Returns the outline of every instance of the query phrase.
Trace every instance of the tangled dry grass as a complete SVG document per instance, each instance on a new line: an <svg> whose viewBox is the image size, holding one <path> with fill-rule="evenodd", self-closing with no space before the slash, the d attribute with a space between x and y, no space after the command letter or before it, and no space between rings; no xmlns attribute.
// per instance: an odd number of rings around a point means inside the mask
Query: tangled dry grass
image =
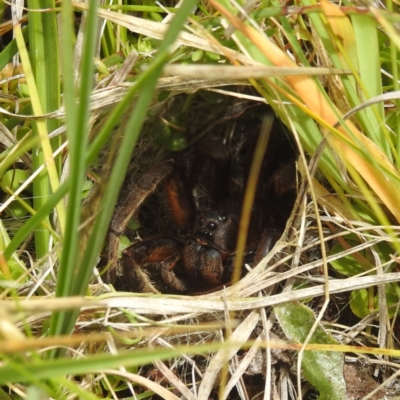
<svg viewBox="0 0 400 400"><path fill-rule="evenodd" d="M51 311L66 307L81 307L81 315L75 327L75 333L85 335L85 341L103 331L107 340L102 344L95 345L83 342L75 349L69 346L72 357L81 358L90 353L132 351L133 358L137 351L155 348L188 348L188 352L167 362L156 360L150 365L143 365L135 374L126 370L105 370L91 381L81 382L81 387L93 390L100 380L110 395L119 386L108 381L107 374L128 384L140 384L130 390L138 395L145 386L162 398L209 399L221 387L221 398L238 398L246 393L251 398L261 398L268 392L272 398L293 397L296 390L296 357L281 330L279 322L270 310L289 303L307 301L318 313L327 287L332 304L337 301L337 293L345 296L333 313L328 311L321 319L326 331L342 345L359 346L360 352L364 346L375 347L391 341L396 348L397 339L396 326L388 330L389 316L382 313L383 307L361 320L352 319L348 304L350 291L373 286L379 287L399 280L399 272L385 273L389 265L376 263L377 274L342 278L324 277L321 271L324 261L320 254L320 241L315 232L315 216L310 211L311 207L309 201L296 226L287 226L291 236L283 237L267 257L236 284L216 292L197 296L152 295L114 292L98 278L96 283L90 286L91 296L86 299L70 299L67 304L63 299L54 299L55 276L52 265L47 264L45 269L35 267L28 283L18 288L18 295L26 299L16 304L9 303L2 312L12 315L19 310L22 320L14 326L20 330L28 322L33 332L40 332ZM396 374L398 366L395 360L360 353L346 357L346 368L351 371L345 376L349 398L359 398L375 390L376 394L368 398L377 398L398 393ZM365 240L362 245L327 257L326 263L375 246L378 242L391 240L380 227L334 217L321 210L321 218L324 228L326 245L340 237L355 232ZM211 344L226 344L206 357L196 355L196 348ZM372 370L385 368L386 378L380 390L373 377ZM116 391L113 398L124 398ZM31 297L42 291L42 297ZM363 378L362 387L357 383ZM255 396L262 392L262 397Z"/></svg>

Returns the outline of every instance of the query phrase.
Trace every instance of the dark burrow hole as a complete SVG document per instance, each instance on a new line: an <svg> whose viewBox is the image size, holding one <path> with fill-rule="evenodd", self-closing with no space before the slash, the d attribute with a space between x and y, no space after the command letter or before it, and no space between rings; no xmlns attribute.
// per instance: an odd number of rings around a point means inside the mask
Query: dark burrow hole
<svg viewBox="0 0 400 400"><path fill-rule="evenodd" d="M141 174L155 165L163 165L163 160L172 160L183 185L194 201L195 215L187 226L180 226L166 191L168 177L147 197L133 221L133 228L126 228L125 234L133 244L140 238L146 243L165 237L172 238L181 244L181 250L173 269L174 273L184 284L186 293L205 292L230 282L243 200L254 155L259 143L259 136L263 129L263 122L268 117L273 121L271 127L264 130L269 138L260 169L250 221L244 262L253 264L265 254L282 234L293 207L297 192L297 175L296 168L297 150L291 134L268 105L235 99L225 96L211 96L200 92L192 96L180 95L167 101L157 115L151 118L143 129L142 138L136 151L120 197L120 205L131 191ZM146 261L142 266L156 289L163 293L180 293L160 272L160 264ZM127 279L121 272L115 285L117 289L127 291L140 291L141 287L135 287L135 279ZM214 272L204 273L205 264L213 263L220 255L223 266L222 275L214 280ZM190 260L195 266L188 272L186 265ZM190 239L195 243L189 250L187 244ZM222 225L229 219L225 229Z"/></svg>

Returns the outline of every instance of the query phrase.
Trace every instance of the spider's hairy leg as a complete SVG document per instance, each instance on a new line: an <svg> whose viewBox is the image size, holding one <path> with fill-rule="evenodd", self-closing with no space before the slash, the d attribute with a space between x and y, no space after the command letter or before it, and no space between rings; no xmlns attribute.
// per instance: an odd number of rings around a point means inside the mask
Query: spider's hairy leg
<svg viewBox="0 0 400 400"><path fill-rule="evenodd" d="M161 275L164 281L172 288L180 292L185 292L185 285L175 274L173 270L176 263L180 260L183 248L183 244L174 238L166 237L158 237L143 240L132 245L123 251L122 262L124 270L124 276L127 280L129 287L135 287L138 291L146 293L159 293L157 289L152 285L147 274L140 268L147 263L159 263L161 268Z"/></svg>
<svg viewBox="0 0 400 400"><path fill-rule="evenodd" d="M195 204L190 186L181 171L175 168L175 171L168 176L165 185L165 190L168 203L171 213L178 228L183 231L188 229L193 225L195 217Z"/></svg>
<svg viewBox="0 0 400 400"><path fill-rule="evenodd" d="M209 287L212 288L216 287L222 283L222 280L224 269L221 255L219 251L210 247L203 246L197 241L192 239L188 239L183 251L184 267L187 274L190 279L195 282L200 281L204 283Z"/></svg>
<svg viewBox="0 0 400 400"><path fill-rule="evenodd" d="M171 175L175 168L173 160L169 160L156 165L145 171L139 178L133 188L133 189L116 211L111 226L112 231L118 234L122 234L126 228L129 221L142 204L151 193L153 193L163 179Z"/></svg>
<svg viewBox="0 0 400 400"><path fill-rule="evenodd" d="M174 269L175 266L181 258L181 255L177 255L173 257L161 262L160 265L160 275L163 281L167 287L173 289L178 292L183 293L187 291L188 286L182 278L180 278L175 274Z"/></svg>
<svg viewBox="0 0 400 400"><path fill-rule="evenodd" d="M118 252L119 244L119 236L124 232L129 221L145 200L157 187L162 180L171 175L175 167L173 160L169 160L154 166L143 173L139 178L130 193L116 211L112 220L108 240L108 267L106 281L109 283L115 283L117 275Z"/></svg>

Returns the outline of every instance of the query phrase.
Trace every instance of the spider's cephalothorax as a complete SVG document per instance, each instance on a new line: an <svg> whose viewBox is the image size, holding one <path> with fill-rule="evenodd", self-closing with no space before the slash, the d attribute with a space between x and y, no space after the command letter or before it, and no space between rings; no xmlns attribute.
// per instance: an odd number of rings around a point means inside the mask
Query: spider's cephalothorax
<svg viewBox="0 0 400 400"><path fill-rule="evenodd" d="M228 147L217 140L205 140L196 146L195 153L188 174L183 173L184 169L177 160L167 160L145 171L138 180L132 192L117 211L110 230L109 255L111 262L109 279L112 283L116 277L116 257L118 245L118 236L125 227L127 221L146 198L160 184L164 186L168 207L180 234L171 236L165 235L152 236L131 245L123 252L122 261L124 281L135 290L150 292L158 291L142 268L149 264L157 265L163 288L162 291L173 292L197 292L218 287L230 281L233 261L235 254L242 206L251 157L239 168L233 168L236 160L232 157ZM295 153L288 142L279 139L279 133L273 131L271 140L262 165L249 225L248 237L245 253L251 259L259 260L268 253L283 231L296 197L296 182ZM208 204L206 208L195 206L200 203L195 194L199 186L207 194Z"/></svg>

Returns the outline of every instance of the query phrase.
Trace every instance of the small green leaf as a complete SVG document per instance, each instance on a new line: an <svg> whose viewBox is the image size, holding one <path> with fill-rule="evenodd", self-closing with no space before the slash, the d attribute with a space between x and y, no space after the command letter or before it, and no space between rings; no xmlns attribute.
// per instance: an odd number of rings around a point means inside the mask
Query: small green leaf
<svg viewBox="0 0 400 400"><path fill-rule="evenodd" d="M24 83L20 83L19 86L19 90L21 97L30 97L29 88L28 90L28 85Z"/></svg>
<svg viewBox="0 0 400 400"><path fill-rule="evenodd" d="M204 54L204 51L202 50L197 50L193 52L191 58L193 62L195 62L199 61L203 58Z"/></svg>
<svg viewBox="0 0 400 400"><path fill-rule="evenodd" d="M331 262L331 264L336 271L344 275L349 276L353 276L365 272L358 262L350 254L349 256L345 256ZM331 255L339 253L343 251L343 247L339 244L336 244L331 251Z"/></svg>
<svg viewBox="0 0 400 400"><path fill-rule="evenodd" d="M305 378L319 391L320 395L319 400L342 400L346 398L346 386L343 375L344 360L342 354L336 352L320 351L305 351L303 356L302 363ZM282 329L289 340L295 343L303 343L315 322L315 315L311 309L299 303L292 303L284 305L278 306L274 308L277 317ZM309 342L309 343L330 344L336 344L336 341L320 326L317 327Z"/></svg>
<svg viewBox="0 0 400 400"><path fill-rule="evenodd" d="M359 254L363 260L367 257L367 252L364 250L354 254L343 256L331 262L331 264L335 270L344 275L349 276L353 276L364 272L369 269L369 265L363 267L360 263L360 257L358 260L355 254ZM350 234L345 237L345 240L349 247L352 248L358 246L360 242L356 235ZM336 255L348 249L344 248L341 243L336 243L331 250L330 255Z"/></svg>
<svg viewBox="0 0 400 400"><path fill-rule="evenodd" d="M161 22L163 19L162 15L158 13L152 12L150 14L152 20L159 22Z"/></svg>
<svg viewBox="0 0 400 400"><path fill-rule="evenodd" d="M9 217L16 218L22 218L26 216L29 212L25 206L17 201L13 201L5 210L5 214ZM25 198L24 202L31 206L31 202L26 199Z"/></svg>
<svg viewBox="0 0 400 400"><path fill-rule="evenodd" d="M360 265L352 256L346 256L331 262L332 265L335 270L343 275L352 276L363 273L364 271ZM343 251L343 247L337 245L332 248L332 255Z"/></svg>
<svg viewBox="0 0 400 400"><path fill-rule="evenodd" d="M350 295L350 307L353 313L359 318L363 318L378 310L379 305L378 298L378 293L373 298L373 307L372 304L372 298L370 301L368 291L365 289L358 290L354 290ZM391 283L386 285L385 286L385 290L387 306L389 307L389 315L391 319L394 316L396 308L395 307L399 301L400 295L400 290L397 283Z"/></svg>
<svg viewBox="0 0 400 400"><path fill-rule="evenodd" d="M368 292L366 289L356 290L355 290L351 292L350 297L350 307L352 311L357 317L362 318L363 318L371 314L372 310L371 311L368 307Z"/></svg>
<svg viewBox="0 0 400 400"><path fill-rule="evenodd" d="M8 188L13 192L16 191L23 182L29 178L29 174L27 171L19 169L14 169L6 172L1 180L0 185L1 189L5 192L8 193L7 187Z"/></svg>
<svg viewBox="0 0 400 400"><path fill-rule="evenodd" d="M122 252L128 247L132 244L128 237L123 235L120 238L118 250L118 258L121 258L122 256Z"/></svg>
<svg viewBox="0 0 400 400"><path fill-rule="evenodd" d="M49 398L48 396L43 390L36 386L31 386L27 388L26 399L29 400L46 400Z"/></svg>
<svg viewBox="0 0 400 400"><path fill-rule="evenodd" d="M93 181L88 179L84 181L82 189L82 198L86 198L86 197L90 192L90 191L94 185Z"/></svg>
<svg viewBox="0 0 400 400"><path fill-rule="evenodd" d="M213 61L217 61L221 59L221 56L218 54L212 52L206 51L206 55L209 59Z"/></svg>
<svg viewBox="0 0 400 400"><path fill-rule="evenodd" d="M5 286L13 287L17 286L16 287L20 286L16 282L22 275L26 273L26 270L23 263L20 259L15 256L16 257L11 257L7 262L8 267L12 278L12 281L8 281L11 283ZM29 279L27 278L20 282L22 283L25 282ZM1 273L0 278L4 279Z"/></svg>
<svg viewBox="0 0 400 400"><path fill-rule="evenodd" d="M105 75L108 76L110 75L110 73L107 67L101 60L97 59L95 59L95 65L98 72L100 72Z"/></svg>

